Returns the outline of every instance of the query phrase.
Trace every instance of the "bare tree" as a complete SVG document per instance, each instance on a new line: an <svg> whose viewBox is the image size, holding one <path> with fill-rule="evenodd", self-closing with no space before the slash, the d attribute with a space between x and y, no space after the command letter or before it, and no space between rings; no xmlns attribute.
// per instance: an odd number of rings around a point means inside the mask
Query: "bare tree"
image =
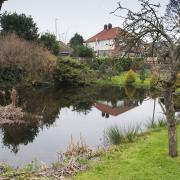
<svg viewBox="0 0 180 180"><path fill-rule="evenodd" d="M158 52L160 57L162 61L168 62L168 68L167 77L161 80L164 90L163 97L164 95L165 107L166 111L165 114L167 119L168 125L169 152L169 154L172 158L178 156L177 147L177 140L176 123L174 106L173 101L173 94L175 90L175 84L178 73L180 69L180 0L171 0L166 9L165 15L163 17L159 15L160 4L153 4L148 0L138 0L140 4L140 9L137 13L127 8L122 6L120 1L116 10L112 12L117 16L125 19L123 25L126 32L129 32L123 35L126 41L126 45L130 48L134 47L140 41L148 41L153 43L151 44L156 44L156 48L158 44ZM126 16L122 16L123 13Z"/></svg>
<svg viewBox="0 0 180 180"><path fill-rule="evenodd" d="M0 10L1 12L2 4L5 3L3 2L8 0L0 0Z"/></svg>

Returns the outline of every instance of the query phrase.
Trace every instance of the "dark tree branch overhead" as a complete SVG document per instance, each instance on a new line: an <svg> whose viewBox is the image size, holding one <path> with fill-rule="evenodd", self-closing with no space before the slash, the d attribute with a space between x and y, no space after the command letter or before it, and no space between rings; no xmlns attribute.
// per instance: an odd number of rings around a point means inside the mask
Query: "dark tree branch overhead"
<svg viewBox="0 0 180 180"><path fill-rule="evenodd" d="M140 6L141 7L139 11L135 12L127 8L122 6L121 2L118 2L118 7L112 13L119 17L124 19L123 26L126 33L124 36L125 45L131 47L139 41L142 42L147 41L152 43L154 48L156 43L158 46L158 54L159 58L163 60L165 59L164 55L168 56L169 68L168 77L162 81L164 88L164 95L166 111L166 115L168 123L169 145L169 153L171 157L177 157L177 148L176 125L175 114L174 110L173 101L173 93L177 75L180 70L180 0L171 0L167 6L166 11L164 16L160 16L159 9L161 4L153 4L148 0L139 0Z"/></svg>

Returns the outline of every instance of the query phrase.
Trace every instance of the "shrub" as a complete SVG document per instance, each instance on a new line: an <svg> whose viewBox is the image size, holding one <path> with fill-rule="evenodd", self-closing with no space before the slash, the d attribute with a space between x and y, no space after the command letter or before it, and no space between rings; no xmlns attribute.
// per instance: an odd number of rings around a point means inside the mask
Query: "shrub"
<svg viewBox="0 0 180 180"><path fill-rule="evenodd" d="M150 87L153 88L154 88L158 85L159 79L157 74L153 74L151 77L150 82Z"/></svg>
<svg viewBox="0 0 180 180"><path fill-rule="evenodd" d="M125 81L126 85L132 85L136 80L136 75L134 71L133 70L129 70L126 77Z"/></svg>
<svg viewBox="0 0 180 180"><path fill-rule="evenodd" d="M143 83L146 78L146 76L145 69L143 67L140 71L140 79L142 82Z"/></svg>
<svg viewBox="0 0 180 180"><path fill-rule="evenodd" d="M54 74L54 78L57 83L63 83L73 85L81 85L92 82L94 79L96 75L94 71L90 70L88 66L80 63L76 61L71 59L72 58L59 58L57 63L57 67Z"/></svg>
<svg viewBox="0 0 180 180"><path fill-rule="evenodd" d="M40 42L41 43L53 54L57 56L58 54L59 56L60 50L59 43L56 39L55 35L54 35L50 33L44 33L46 34L42 34L39 40Z"/></svg>
<svg viewBox="0 0 180 180"><path fill-rule="evenodd" d="M144 65L144 58L137 57L133 57L135 58L132 58L131 69L135 70L133 71L141 70Z"/></svg>
<svg viewBox="0 0 180 180"><path fill-rule="evenodd" d="M89 48L82 45L77 46L73 47L74 50L73 51L72 56L75 57L90 58L92 58L94 54L93 55L93 50Z"/></svg>
<svg viewBox="0 0 180 180"><path fill-rule="evenodd" d="M26 40L18 38L16 35L12 34L13 35L1 36L0 37L0 45L1 43L0 50L0 81L3 82L9 82L13 83L13 84L21 81L22 80L32 82L44 82L51 81L52 79L52 73L56 64L56 58L48 51L42 47L36 44L31 42L27 42Z"/></svg>

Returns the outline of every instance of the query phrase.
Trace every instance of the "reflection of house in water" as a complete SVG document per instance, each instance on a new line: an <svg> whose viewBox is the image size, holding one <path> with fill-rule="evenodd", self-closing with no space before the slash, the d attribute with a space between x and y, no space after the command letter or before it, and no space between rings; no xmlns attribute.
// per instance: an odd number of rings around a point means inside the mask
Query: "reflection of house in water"
<svg viewBox="0 0 180 180"><path fill-rule="evenodd" d="M115 105L114 106L111 102L103 101L97 101L94 105L96 108L102 112L102 116L107 118L110 116L108 115L117 116L134 108L138 106L138 101L131 101L127 99L128 100L125 100L117 101Z"/></svg>

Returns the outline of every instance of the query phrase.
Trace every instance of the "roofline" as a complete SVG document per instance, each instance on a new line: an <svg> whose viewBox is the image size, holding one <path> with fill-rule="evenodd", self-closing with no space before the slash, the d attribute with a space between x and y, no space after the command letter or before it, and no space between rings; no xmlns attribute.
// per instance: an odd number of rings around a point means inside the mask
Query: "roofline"
<svg viewBox="0 0 180 180"><path fill-rule="evenodd" d="M105 30L103 30L101 31L88 39L83 43L94 42L96 41L89 40L92 38L96 36L102 32ZM97 41L100 41L111 40L111 38L106 38L108 39L100 39L98 40L97 38ZM111 29L115 29L122 30L120 27L114 27ZM108 30L107 29L107 31L108 31ZM113 37L113 39L114 39L114 38Z"/></svg>

